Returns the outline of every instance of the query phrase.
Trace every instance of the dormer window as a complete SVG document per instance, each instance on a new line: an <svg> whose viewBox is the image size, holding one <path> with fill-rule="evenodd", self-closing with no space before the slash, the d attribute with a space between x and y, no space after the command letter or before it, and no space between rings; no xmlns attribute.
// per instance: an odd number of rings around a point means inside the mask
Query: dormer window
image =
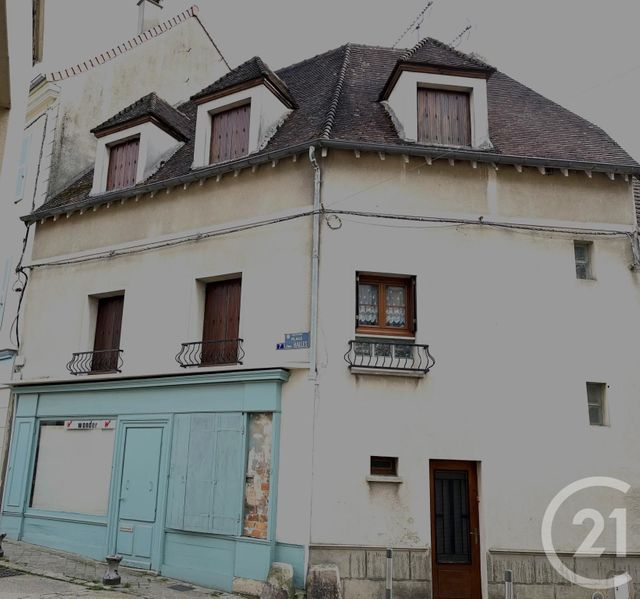
<svg viewBox="0 0 640 599"><path fill-rule="evenodd" d="M183 112L171 106L152 92L137 101L103 123L92 129L97 141L95 166L91 195L95 195L133 187L148 179L190 138L192 131L190 120Z"/></svg>
<svg viewBox="0 0 640 599"><path fill-rule="evenodd" d="M262 150L296 105L285 83L258 57L254 57L231 71L214 83L190 98L197 106L197 116L192 168L198 168L233 161Z"/></svg>
<svg viewBox="0 0 640 599"><path fill-rule="evenodd" d="M249 146L249 132L251 105L250 103L215 113L211 115L210 164L236 159L247 155Z"/></svg>
<svg viewBox="0 0 640 599"><path fill-rule="evenodd" d="M139 150L140 141L139 136L125 141L112 144L109 148L109 161L106 186L106 191L134 186L136 182Z"/></svg>
<svg viewBox="0 0 640 599"><path fill-rule="evenodd" d="M417 139L418 143L457 146L471 146L471 127L470 96L469 92L419 87L417 91Z"/></svg>

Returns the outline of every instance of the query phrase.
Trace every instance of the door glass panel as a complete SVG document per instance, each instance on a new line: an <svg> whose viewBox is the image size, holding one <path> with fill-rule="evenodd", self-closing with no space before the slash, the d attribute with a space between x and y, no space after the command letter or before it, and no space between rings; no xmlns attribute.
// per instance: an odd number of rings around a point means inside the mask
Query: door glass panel
<svg viewBox="0 0 640 599"><path fill-rule="evenodd" d="M471 563L468 482L468 474L464 471L435 471L435 511L436 533L436 558L438 563Z"/></svg>

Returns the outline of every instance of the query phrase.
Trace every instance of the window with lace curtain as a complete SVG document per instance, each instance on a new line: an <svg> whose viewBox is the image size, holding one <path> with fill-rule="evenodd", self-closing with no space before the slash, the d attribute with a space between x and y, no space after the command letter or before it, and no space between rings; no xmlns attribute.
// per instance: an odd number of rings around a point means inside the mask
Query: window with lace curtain
<svg viewBox="0 0 640 599"><path fill-rule="evenodd" d="M393 277L363 274L359 273L357 277L356 332L364 334L383 335L412 336L415 331L415 319L414 302L415 279L411 277Z"/></svg>

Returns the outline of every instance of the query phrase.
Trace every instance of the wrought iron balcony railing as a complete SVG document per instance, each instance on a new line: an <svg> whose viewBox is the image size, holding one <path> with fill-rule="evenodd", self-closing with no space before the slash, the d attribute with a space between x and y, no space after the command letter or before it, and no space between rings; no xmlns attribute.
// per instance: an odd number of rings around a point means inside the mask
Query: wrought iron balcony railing
<svg viewBox="0 0 640 599"><path fill-rule="evenodd" d="M124 350L118 349L111 350L98 350L73 353L72 358L66 365L69 372L74 375L87 374L92 374L116 372L117 373L121 372L123 362L122 355Z"/></svg>
<svg viewBox="0 0 640 599"><path fill-rule="evenodd" d="M359 339L349 341L349 348L344 357L350 368L413 372L426 374L435 364L435 360L429 351L429 346L398 341L363 340Z"/></svg>
<svg viewBox="0 0 640 599"><path fill-rule="evenodd" d="M242 348L243 339L229 339L227 340L207 341L183 343L180 351L175 358L181 367L185 368L195 366L209 366L231 364L241 364L245 354L243 347Z"/></svg>

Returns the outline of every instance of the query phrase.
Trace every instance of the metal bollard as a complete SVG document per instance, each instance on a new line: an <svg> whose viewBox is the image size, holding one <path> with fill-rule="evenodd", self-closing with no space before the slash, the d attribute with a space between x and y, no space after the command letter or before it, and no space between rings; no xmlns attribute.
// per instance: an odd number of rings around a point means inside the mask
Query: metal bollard
<svg viewBox="0 0 640 599"><path fill-rule="evenodd" d="M505 599L513 599L513 574L512 570L505 570L504 576L505 584Z"/></svg>
<svg viewBox="0 0 640 599"><path fill-rule="evenodd" d="M2 533L1 535L0 533L0 558L3 557L4 557L4 551L2 547L2 543L4 540L6 536L6 533Z"/></svg>
<svg viewBox="0 0 640 599"><path fill-rule="evenodd" d="M118 569L120 563L122 559L122 556L116 555L112 555L110 556L106 556L107 570L104 575L102 581L104 585L109 586L117 585L121 583L121 578L119 574Z"/></svg>
<svg viewBox="0 0 640 599"><path fill-rule="evenodd" d="M386 553L386 593L385 595L386 599L392 599L392 590L393 568L393 563L392 548L387 548Z"/></svg>

